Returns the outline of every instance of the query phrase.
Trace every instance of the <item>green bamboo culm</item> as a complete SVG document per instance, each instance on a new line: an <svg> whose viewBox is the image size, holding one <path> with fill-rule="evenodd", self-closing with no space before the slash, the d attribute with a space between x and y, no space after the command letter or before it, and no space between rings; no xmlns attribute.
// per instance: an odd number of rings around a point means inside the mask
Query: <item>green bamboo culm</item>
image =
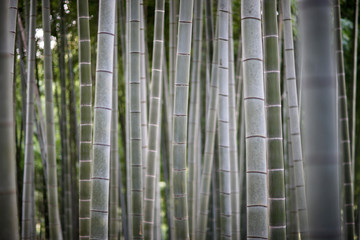
<svg viewBox="0 0 360 240"><path fill-rule="evenodd" d="M283 154L282 117L280 78L280 67L279 60L278 37L277 8L277 1L271 0L263 0L263 28L264 50L265 98L267 121L267 126L272 126L267 128L267 148L268 164L269 186L269 239L286 239L286 226L285 203L284 167Z"/></svg>
<svg viewBox="0 0 360 240"><path fill-rule="evenodd" d="M143 238L143 172L142 149L142 139L141 116L141 100L140 57L140 4L140 0L132 0L130 2L129 29L130 27L129 36L129 105L129 109L130 117L129 115L130 135L129 134L130 142L130 164L129 164L131 180L130 183L130 213L129 211L131 234L132 238Z"/></svg>
<svg viewBox="0 0 360 240"><path fill-rule="evenodd" d="M192 32L193 0L180 0L180 6L178 26L178 39L174 86L174 101L172 131L172 156L173 166L171 175L173 187L174 219L174 239L189 239L188 211L186 173L186 169L187 127L188 102L183 99L188 99L189 85L190 57Z"/></svg>
<svg viewBox="0 0 360 240"><path fill-rule="evenodd" d="M334 59L333 22L332 2L327 0L321 0L317 1L309 0L303 0L300 10L300 20L302 25L301 34L303 41L303 72L302 76L303 86L303 110L304 156L306 169L308 210L309 218L309 239L319 240L324 239L335 240L344 239L341 228L340 187L341 162L339 158L338 127L337 93L336 74Z"/></svg>
<svg viewBox="0 0 360 240"><path fill-rule="evenodd" d="M91 49L90 34L89 21L88 0L78 0L77 3L78 27L79 43L79 62L80 84L80 140L79 145L80 149L79 162L79 239L89 239L90 233L90 214L91 192L92 181L91 183L92 147L92 87L91 64Z"/></svg>
<svg viewBox="0 0 360 240"><path fill-rule="evenodd" d="M49 219L50 237L52 239L62 239L62 235L58 204L57 171L56 156L55 133L54 113L53 86L52 58L51 47L51 42L50 38L51 34L50 17L50 0L42 0L42 17L44 37L44 69L45 87L46 109L46 133L47 165L47 186Z"/></svg>
<svg viewBox="0 0 360 240"><path fill-rule="evenodd" d="M214 52L212 61L211 78L210 91L207 109L206 126L205 139L204 152L203 167L201 175L199 194L200 201L199 208L199 212L197 222L197 234L198 238L203 240L206 239L207 232L207 228L209 216L209 205L210 191L211 181L214 176L212 176L215 172L213 170L214 152L215 140L216 128L218 105L218 84L218 53L217 46L218 48L217 34L214 43ZM214 231L217 229L213 229Z"/></svg>
<svg viewBox="0 0 360 240"><path fill-rule="evenodd" d="M147 157L147 162L145 178L146 178L144 197L144 239L154 239L155 211L155 199L156 189L159 189L157 178L157 165L159 165L160 158L159 147L160 141L159 136L159 132L161 128L161 109L163 76L162 71L163 67L164 29L165 1L163 0L157 0L155 6L155 18L154 22L155 26L154 28L153 51L151 85L150 105L149 114L149 135Z"/></svg>
<svg viewBox="0 0 360 240"><path fill-rule="evenodd" d="M304 166L303 165L302 148L299 113L297 90L297 81L296 79L294 50L291 8L291 0L282 0L282 5L281 3L283 17L284 31L284 46L285 68L285 74L288 100L288 114L290 119L289 124L289 131L290 131L292 159L294 167L296 194L296 203L299 216L299 230L302 238L306 235L308 226L307 207L307 203L305 191Z"/></svg>
<svg viewBox="0 0 360 240"><path fill-rule="evenodd" d="M232 235L233 239L240 239L240 204L239 171L239 166L237 134L236 108L235 77L234 50L233 32L232 9L231 3L229 13L230 13L229 22L229 84L229 124L230 158L231 174L230 172L231 180L231 189L232 231Z"/></svg>
<svg viewBox="0 0 360 240"><path fill-rule="evenodd" d="M261 15L260 11L261 5L260 0L243 0L241 3L241 26L243 61L244 90L243 94L245 115L245 136L246 158L246 183L247 205L247 238L257 238L268 239L268 204L267 195L268 191L267 184L266 138L265 97L263 83L263 59L262 44Z"/></svg>
<svg viewBox="0 0 360 240"><path fill-rule="evenodd" d="M34 163L33 140L33 134L34 108L34 104L35 66L35 39L36 17L36 0L31 0L30 5L30 19L28 39L28 46L27 77L26 119L25 128L26 133L25 136L25 154L23 186L22 218L22 228L21 239L29 239L33 237L35 233L33 233L34 226L33 217L32 219L35 201L34 203L34 195L32 194L34 181Z"/></svg>
<svg viewBox="0 0 360 240"><path fill-rule="evenodd" d="M16 12L12 13L13 9L9 7L9 1L1 1L0 6L0 20L2 24L0 26L0 64L1 68L0 73L0 94L2 97L0 104L0 131L1 138L0 143L0 151L3 153L0 161L0 204L3 208L0 212L1 219L0 222L1 224L0 239L19 239L18 212L17 208L16 185L15 146L14 116L13 93L13 79L11 74L12 70L13 49L15 38L9 37L9 30L11 31L11 27L9 28L9 22L15 20L16 24ZM11 1L10 7L17 7L17 2L15 1Z"/></svg>
<svg viewBox="0 0 360 240"><path fill-rule="evenodd" d="M351 146L349 132L348 103L347 99L345 75L344 58L342 42L342 30L340 20L341 20L340 5L340 1L336 0L334 4L335 26L336 52L338 91L339 116L340 154L343 166L343 174L344 204L344 217L343 228L345 233L346 239L354 239L355 233L354 204L353 194L354 190L353 180L354 166L352 163L351 152Z"/></svg>
<svg viewBox="0 0 360 240"><path fill-rule="evenodd" d="M92 180L91 203L90 208L91 224L90 239L108 239L108 221L109 199L110 158L110 147L112 104L113 67L114 36L115 22L115 13L116 5L114 0L101 0L99 4L99 23L96 74L95 96L94 107L94 125L93 148L93 164L91 180Z"/></svg>
<svg viewBox="0 0 360 240"><path fill-rule="evenodd" d="M220 238L225 239L231 239L232 235L232 227L231 222L232 218L231 203L231 185L230 172L231 168L230 163L233 159L230 160L230 153L229 108L229 1L225 0L221 0L219 3L219 12L218 44L218 75L219 79L218 104L218 137L219 161L219 167L218 171L220 183L219 188L219 197L220 213L219 217L220 221Z"/></svg>
<svg viewBox="0 0 360 240"><path fill-rule="evenodd" d="M113 71L112 105L111 126L111 138L110 161L110 193L109 208L110 212L109 217L109 239L117 240L120 228L118 207L119 205L119 185L118 187L119 179L119 161L118 128L118 91L118 41L117 37L118 35L117 31L118 23L117 18L118 12L118 8L116 7L114 30L114 44Z"/></svg>
<svg viewBox="0 0 360 240"><path fill-rule="evenodd" d="M198 155L199 147L199 132L200 98L200 75L201 57L202 35L202 18L203 0L194 0L194 9L193 40L193 51L191 67L191 82L190 103L190 107L188 125L189 123L188 132L188 152L187 156L188 160L188 198L189 224L190 238L195 240L196 228L196 221L198 201L197 192L199 175L198 177L199 153Z"/></svg>

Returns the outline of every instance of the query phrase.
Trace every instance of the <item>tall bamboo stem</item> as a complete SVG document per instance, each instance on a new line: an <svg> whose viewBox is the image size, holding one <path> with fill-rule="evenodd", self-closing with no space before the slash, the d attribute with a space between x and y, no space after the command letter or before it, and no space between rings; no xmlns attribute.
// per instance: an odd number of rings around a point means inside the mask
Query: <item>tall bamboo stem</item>
<svg viewBox="0 0 360 240"><path fill-rule="evenodd" d="M272 127L267 127L267 149L268 163L269 185L269 239L285 239L286 237L285 193L284 184L284 173L282 124L281 104L280 71L278 41L277 4L277 1L269 0L264 0L263 3L264 15L263 28L265 59L264 57L265 90L265 94L267 121L267 125Z"/></svg>
<svg viewBox="0 0 360 240"><path fill-rule="evenodd" d="M155 214L156 194L158 187L159 189L158 183L159 177L157 173L157 167L160 163L160 152L159 154L160 137L159 132L161 128L161 109L163 77L163 61L164 53L163 55L164 26L165 4L165 0L156 0L155 13L154 28L153 51L151 85L149 119L149 135L147 157L146 178L144 198L144 229L145 239L154 239Z"/></svg>
<svg viewBox="0 0 360 240"><path fill-rule="evenodd" d="M12 1L1 1L0 6L0 20L1 22L0 29L0 94L2 97L0 104L0 131L1 138L0 143L0 151L3 153L0 161L0 204L3 208L0 212L0 222L1 226L0 237L2 239L19 239L18 219L18 215L16 193L16 177L15 154L15 133L13 96L13 77L11 73L13 72L13 64L14 42L15 38L9 37L9 31L15 30L16 22L17 1ZM15 17L15 24L12 30L12 26Z"/></svg>
<svg viewBox="0 0 360 240"><path fill-rule="evenodd" d="M110 158L111 128L112 100L113 70L114 45L115 13L116 5L114 0L101 0L99 4L99 22L96 72L95 98L94 105L94 125L93 148L93 166L91 178L92 182L91 203L90 207L91 225L90 238L95 239L108 239L108 221L109 199Z"/></svg>
<svg viewBox="0 0 360 240"><path fill-rule="evenodd" d="M175 74L174 85L174 101L172 131L172 160L173 162L172 175L174 211L174 233L173 237L176 239L189 239L188 209L187 194L186 171L187 166L186 163L187 133L188 107L189 75L190 67L190 58L192 31L193 6L194 2L193 0L188 1L180 0L180 8L178 26L178 39Z"/></svg>
<svg viewBox="0 0 360 240"><path fill-rule="evenodd" d="M25 146L24 178L23 185L23 192L22 215L22 233L21 235L22 239L29 239L33 237L33 227L34 223L32 218L34 206L34 195L32 194L33 190L34 182L34 163L33 140L33 131L34 109L34 98L35 72L35 39L36 17L36 0L32 0L30 3L30 25L28 43L28 50L27 73L27 80L26 123Z"/></svg>
<svg viewBox="0 0 360 240"><path fill-rule="evenodd" d="M263 59L261 29L261 16L260 12L261 4L259 0L243 0L241 3L241 23L243 56L244 86L244 90L243 94L245 115L246 171L247 213L247 237L256 238L268 238L268 205L267 196L268 190L267 183L266 136L265 97L263 83Z"/></svg>
<svg viewBox="0 0 360 240"><path fill-rule="evenodd" d="M60 221L58 203L57 173L56 156L55 133L54 113L53 90L52 56L50 42L51 31L50 22L50 4L49 0L42 0L42 16L44 36L44 73L45 83L46 113L46 132L47 164L47 185L49 220L50 235L51 239L62 239L61 225Z"/></svg>

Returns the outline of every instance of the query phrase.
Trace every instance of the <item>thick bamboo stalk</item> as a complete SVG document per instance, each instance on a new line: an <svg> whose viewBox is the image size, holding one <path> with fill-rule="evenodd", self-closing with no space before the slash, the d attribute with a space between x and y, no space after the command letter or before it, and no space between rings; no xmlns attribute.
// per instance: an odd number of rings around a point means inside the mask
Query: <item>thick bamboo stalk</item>
<svg viewBox="0 0 360 240"><path fill-rule="evenodd" d="M291 14L291 5L289 0L283 0L281 5L282 9L284 30L284 45L285 71L288 101L288 114L290 119L289 124L290 135L292 144L291 145L292 158L294 163L295 182L296 192L296 201L299 218L299 230L302 238L306 235L308 226L307 207L305 188L305 184L303 164L302 147L300 127L299 112L297 90L297 85L295 67L294 47Z"/></svg>
<svg viewBox="0 0 360 240"><path fill-rule="evenodd" d="M90 55L91 48L89 24L88 0L78 0L77 3L78 25L79 41L79 61L80 83L80 139L79 146L80 150L79 161L79 239L89 239L90 231L90 213L91 191L92 182L91 181L91 175L92 155L91 151L92 147L92 87L91 64L91 53Z"/></svg>
<svg viewBox="0 0 360 240"><path fill-rule="evenodd" d="M45 87L46 109L46 137L47 159L47 185L49 220L50 235L51 239L62 239L61 224L59 214L58 199L57 176L55 133L54 113L53 90L52 56L50 42L51 31L50 22L50 4L49 0L42 0L42 16L44 36L44 69Z"/></svg>
<svg viewBox="0 0 360 240"><path fill-rule="evenodd" d="M277 1L269 0L263 0L263 7L264 11L263 19L264 54L265 94L265 99L267 119L267 125L272 127L267 127L267 149L268 163L269 185L269 239L286 239L286 226L285 203L284 174L283 148L281 100L280 77L279 51L278 46L278 34L277 11Z"/></svg>
<svg viewBox="0 0 360 240"><path fill-rule="evenodd" d="M162 74L163 67L164 29L165 1L163 0L156 0L155 10L154 31L152 68L151 85L149 119L149 137L147 155L147 162L145 180L144 205L144 235L145 239L154 239L154 230L156 219L154 218L155 214L156 201L156 192L159 187L158 185L159 177L157 173L157 167L160 163L160 154L159 150L160 142L160 136L159 132L161 128L161 109L163 77Z"/></svg>
<svg viewBox="0 0 360 240"><path fill-rule="evenodd" d="M186 172L186 168L187 128L188 100L189 82L190 60L191 43L192 35L193 0L187 1L181 0L178 25L178 39L174 85L174 99L172 131L172 158L173 164L172 173L174 212L174 239L189 239L188 211L187 193Z"/></svg>
<svg viewBox="0 0 360 240"><path fill-rule="evenodd" d="M177 39L176 35L178 27L177 18L177 17L179 13L178 4L179 0L172 0L169 4L169 58L169 99L171 103L170 105L172 110L174 99L174 87L175 75L176 59ZM171 123L170 127L171 125L172 127L172 121ZM169 113L172 114L172 112Z"/></svg>
<svg viewBox="0 0 360 240"><path fill-rule="evenodd" d="M21 235L22 239L30 239L33 235L33 225L34 225L32 216L33 212L34 200L33 190L34 180L34 163L33 140L33 131L34 109L34 98L35 72L35 39L36 17L36 0L32 0L30 4L31 5L30 12L30 26L28 42L28 50L27 73L27 88L26 115L25 154L23 186L22 220L22 233Z"/></svg>
<svg viewBox="0 0 360 240"><path fill-rule="evenodd" d="M344 57L342 43L342 30L340 22L341 18L340 9L340 4L339 0L336 0L334 4L335 26L336 49L337 69L337 73L338 89L339 93L338 98L339 109L340 151L340 155L343 165L343 174L344 204L344 224L343 228L347 239L353 239L355 234L354 204L353 195L354 190L353 186L353 171L354 165L352 164L351 151L351 146L349 132L349 125L348 110L345 76Z"/></svg>
<svg viewBox="0 0 360 240"><path fill-rule="evenodd" d="M141 81L140 77L141 51L140 20L141 17L140 12L140 0L132 0L130 3L129 28L130 26L129 39L129 94L130 100L129 104L130 136L129 134L130 142L130 174L131 178L130 189L130 210L129 214L130 218L130 226L131 230L130 235L133 238L143 238L143 172L142 149L142 139L141 116Z"/></svg>
<svg viewBox="0 0 360 240"><path fill-rule="evenodd" d="M118 214L119 198L119 189L118 185L119 181L119 157L118 130L118 47L117 32L118 22L117 18L118 12L116 7L114 30L114 37L113 76L112 99L111 131L110 156L110 188L109 211L110 211L109 218L109 239L117 240L118 238L120 228L118 220L119 218Z"/></svg>
<svg viewBox="0 0 360 240"><path fill-rule="evenodd" d="M308 187L307 192L309 220L309 235L311 239L341 239L340 193L339 189L340 173L338 143L337 93L335 71L334 67L333 34L332 28L333 17L331 2L326 0L317 1L307 0L302 1L301 16L303 44L303 59L304 65L302 77L303 84L304 134L304 156L306 169L307 185Z"/></svg>
<svg viewBox="0 0 360 240"><path fill-rule="evenodd" d="M2 208L0 215L0 222L1 226L0 237L2 239L19 239L17 200L16 197L16 177L15 154L15 133L13 96L13 77L11 73L13 72L13 62L14 44L15 38L9 37L9 32L15 29L16 23L17 1L5 1L1 1L0 6L0 19L1 23L0 30L0 64L1 68L0 73L0 95L2 96L2 100L0 103L0 123L1 121L0 132L1 137L0 146L0 151L3 153L0 162L0 204ZM13 22L15 17L15 23L13 26Z"/></svg>
<svg viewBox="0 0 360 240"><path fill-rule="evenodd" d="M260 12L261 4L259 0L245 0L241 2L241 23L243 56L244 86L243 98L244 100L245 119L246 175L247 207L247 238L268 238L268 206L267 195L268 189L266 151L266 135L265 98L263 83L263 59L261 29L261 16Z"/></svg>
<svg viewBox="0 0 360 240"><path fill-rule="evenodd" d="M98 44L97 53L96 76L94 112L93 161L92 175L91 178L92 182L91 203L90 211L91 221L91 225L90 238L101 239L108 239L108 221L109 199L110 156L111 130L112 98L113 72L113 64L115 12L116 5L114 0L101 0L99 4L100 5L99 12Z"/></svg>
<svg viewBox="0 0 360 240"><path fill-rule="evenodd" d="M198 146L199 130L199 115L200 105L199 101L200 95L200 78L201 56L202 34L202 18L203 0L194 0L194 9L193 40L193 49L191 75L191 84L190 103L188 137L188 150L187 154L188 160L188 192L189 228L191 240L196 238L196 227L197 205L198 198L197 197L197 185L198 171L197 166L199 161L198 154L199 144Z"/></svg>

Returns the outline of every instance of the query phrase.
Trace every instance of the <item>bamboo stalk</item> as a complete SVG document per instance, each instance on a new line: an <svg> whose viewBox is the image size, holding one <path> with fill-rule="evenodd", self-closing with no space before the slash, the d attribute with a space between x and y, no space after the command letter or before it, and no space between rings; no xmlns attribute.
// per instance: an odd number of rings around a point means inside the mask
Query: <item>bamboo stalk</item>
<svg viewBox="0 0 360 240"><path fill-rule="evenodd" d="M52 56L50 42L51 31L50 20L50 4L49 0L42 0L42 16L44 36L44 73L45 83L46 113L46 137L47 159L47 193L49 217L49 221L50 235L51 239L62 239L61 225L60 221L58 203L57 173L56 156L55 133L54 113L53 90Z"/></svg>
<svg viewBox="0 0 360 240"><path fill-rule="evenodd" d="M2 100L0 103L0 120L1 124L0 129L1 138L0 143L0 151L3 153L0 162L0 204L2 208L0 215L0 222L1 224L0 239L19 239L18 215L16 193L16 176L15 153L15 133L13 99L13 78L12 74L13 70L13 55L14 51L15 37L9 36L9 31L15 30L16 22L17 1L5 1L1 1L0 6L0 19L1 23L0 30L0 64L1 68L0 73L0 95L2 96Z"/></svg>
<svg viewBox="0 0 360 240"><path fill-rule="evenodd" d="M151 85L149 119L149 137L147 155L147 162L145 179L144 208L144 231L145 239L154 239L154 229L156 220L154 217L155 214L157 189L159 188L158 183L160 177L157 173L157 169L159 164L160 158L159 148L160 144L160 134L159 134L161 127L161 109L163 77L163 61L164 53L163 55L164 28L165 0L156 0L155 10L154 31L152 68Z"/></svg>
<svg viewBox="0 0 360 240"><path fill-rule="evenodd" d="M340 197L340 186L339 182L340 178L340 167L338 135L337 100L337 92L335 72L333 44L332 38L334 37L332 29L333 19L332 2L324 0L315 2L310 0L302 1L301 16L303 43L303 59L304 65L302 77L303 82L304 136L304 156L306 169L307 185L308 187L307 192L309 220L309 236L315 239L342 239L341 232Z"/></svg>
<svg viewBox="0 0 360 240"><path fill-rule="evenodd" d="M110 158L111 128L112 98L113 72L115 13L116 5L114 0L101 0L99 4L99 22L96 72L95 98L94 105L94 124L93 147L93 166L91 179L92 183L91 202L90 209L91 223L90 238L101 239L108 239L108 221L109 199Z"/></svg>
<svg viewBox="0 0 360 240"><path fill-rule="evenodd" d="M263 24L264 50L265 57L264 60L265 87L265 99L268 129L267 130L267 148L268 164L269 186L269 239L285 239L286 237L285 193L284 184L284 173L282 124L281 103L280 76L279 51L278 46L278 34L277 11L277 1L265 0L263 3L263 15L264 19Z"/></svg>
<svg viewBox="0 0 360 240"><path fill-rule="evenodd" d="M292 158L294 163L294 168L296 192L296 201L299 218L299 229L301 237L306 236L308 227L307 207L307 203L305 191L305 184L303 164L302 147L300 127L299 110L297 91L297 83L296 79L294 51L293 34L291 16L291 6L289 0L282 0L282 8L284 31L284 54L286 71L285 72L287 90L288 102L288 114L290 119L289 124L290 136L292 144L291 145Z"/></svg>
<svg viewBox="0 0 360 240"><path fill-rule="evenodd" d="M172 131L172 156L173 166L172 173L174 212L174 233L173 237L176 239L185 239L189 238L188 209L186 175L186 168L187 126L188 102L183 100L188 100L190 61L190 56L192 32L191 33L192 26L193 8L194 0L189 1L181 0L178 25L178 39L175 74L174 85L174 99Z"/></svg>
<svg viewBox="0 0 360 240"><path fill-rule="evenodd" d="M131 178L130 189L130 210L129 214L130 218L130 226L131 230L130 235L133 238L143 238L143 173L142 142L146 139L142 139L141 116L141 70L140 66L141 62L141 48L140 23L141 19L140 8L140 0L131 0L130 5L129 26L130 24L129 40L130 44L129 49L129 94L130 100L129 104L130 136L130 174Z"/></svg>
<svg viewBox="0 0 360 240"><path fill-rule="evenodd" d="M338 97L339 111L340 145L340 154L343 165L343 177L344 201L344 207L345 215L343 228L347 239L353 239L355 235L354 203L353 196L354 191L353 184L353 171L354 165L352 164L351 147L349 132L349 125L347 97L346 89L345 74L344 59L342 43L342 30L340 22L341 18L340 9L340 4L339 0L334 3L335 27L336 45L337 73L338 89L339 93Z"/></svg>
<svg viewBox="0 0 360 240"><path fill-rule="evenodd" d="M80 83L80 138L79 147L80 151L79 160L79 239L89 239L90 231L90 213L91 191L92 186L91 179L92 155L91 151L92 145L92 87L91 64L91 53L90 55L91 47L89 25L88 0L77 0L77 6L79 41L79 61Z"/></svg>
<svg viewBox="0 0 360 240"><path fill-rule="evenodd" d="M116 7L115 17L114 32L114 38L113 75L112 98L112 107L111 124L110 163L110 191L109 208L110 212L109 217L109 239L117 240L118 238L120 227L118 222L119 190L118 184L119 182L119 159L118 146L119 148L118 139L118 42L117 38L118 36L117 32L118 22L117 18L118 12Z"/></svg>
<svg viewBox="0 0 360 240"><path fill-rule="evenodd" d="M268 238L268 207L267 194L268 190L266 152L267 148L266 143L266 124L263 79L263 59L261 29L261 17L260 12L261 4L259 0L245 0L241 2L241 23L243 56L244 86L244 95L245 125L246 169L247 213L247 238Z"/></svg>
<svg viewBox="0 0 360 240"><path fill-rule="evenodd" d="M188 160L188 198L189 224L190 238L195 240L196 234L197 199L197 195L196 191L197 183L197 167L199 160L197 154L199 148L198 143L198 138L199 124L198 117L199 113L200 83L201 51L202 39L202 18L203 0L194 0L194 9L193 40L193 49L191 75L191 84L190 103L188 137L188 150L187 154Z"/></svg>
<svg viewBox="0 0 360 240"><path fill-rule="evenodd" d="M23 192L22 215L22 230L21 239L27 239L33 237L33 218L32 218L34 202L33 188L34 184L34 163L33 140L33 130L34 108L34 104L35 66L35 39L36 17L36 1L32 0L30 3L31 6L30 11L30 26L28 42L28 50L27 73L27 86L26 117L25 152L24 173Z"/></svg>

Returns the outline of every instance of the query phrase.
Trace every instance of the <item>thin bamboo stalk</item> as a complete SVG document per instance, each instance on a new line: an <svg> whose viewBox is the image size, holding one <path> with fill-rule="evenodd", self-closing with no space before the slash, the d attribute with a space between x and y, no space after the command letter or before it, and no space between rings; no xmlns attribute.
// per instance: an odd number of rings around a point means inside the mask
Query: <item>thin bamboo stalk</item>
<svg viewBox="0 0 360 240"><path fill-rule="evenodd" d="M339 0L334 3L335 29L336 47L337 69L337 73L338 89L339 93L338 97L339 111L340 144L340 154L343 165L343 177L344 201L344 207L345 215L343 228L347 239L353 239L355 235L354 203L353 196L354 191L353 184L353 171L354 165L352 164L351 147L349 132L349 125L347 97L346 89L345 74L344 59L342 43L342 30L340 22L341 18L340 9L340 4Z"/></svg>
<svg viewBox="0 0 360 240"><path fill-rule="evenodd" d="M351 146L352 150L352 155L351 153L352 158L352 162L353 166L354 166L353 171L355 170L356 150L355 152L356 140L356 108L357 88L357 68L358 40L358 25L359 5L359 0L356 0L355 7L355 17L354 21L355 23L354 29L355 27L354 38L353 68L353 81L352 108L352 132L351 136L352 136Z"/></svg>
<svg viewBox="0 0 360 240"><path fill-rule="evenodd" d="M297 89L297 83L296 79L294 51L293 34L291 16L291 5L289 0L282 0L282 8L284 31L284 46L285 72L288 100L288 114L290 119L289 124L290 135L292 144L291 145L292 158L294 163L294 167L296 192L296 201L299 218L299 230L302 238L306 235L308 227L307 207L307 203L305 191L305 184L303 164L302 147L300 127L299 112Z"/></svg>
<svg viewBox="0 0 360 240"><path fill-rule="evenodd" d="M0 30L0 64L1 68L0 73L0 95L2 96L2 100L0 103L0 120L1 124L0 129L1 138L0 143L0 151L3 153L0 162L0 204L2 208L0 215L0 222L1 226L0 237L2 239L19 239L18 215L16 193L16 176L15 153L15 133L13 99L13 78L12 74L13 70L13 62L14 44L15 38L9 37L9 31L13 31L12 26L16 27L16 13L17 1L11 1L1 1L0 6L0 19L1 23ZM13 25L14 17L15 19L15 25Z"/></svg>
<svg viewBox="0 0 360 240"><path fill-rule="evenodd" d="M50 42L51 31L50 20L50 4L49 0L42 0L42 16L44 36L44 69L45 87L46 109L46 137L47 159L47 193L49 217L49 221L50 235L51 239L62 239L61 225L60 220L58 204L57 172L56 157L55 132L54 114L53 89L52 56Z"/></svg>
<svg viewBox="0 0 360 240"><path fill-rule="evenodd" d="M118 139L118 76L118 42L117 38L118 36L117 32L118 22L117 18L118 12L116 7L115 13L114 36L114 43L113 70L112 103L111 128L110 159L110 191L109 208L110 212L109 217L109 239L117 240L118 238L120 228L118 220L119 193L119 189L118 185L119 181L119 159L118 146L119 148Z"/></svg>
<svg viewBox="0 0 360 240"><path fill-rule="evenodd" d="M207 109L206 126L205 141L204 152L203 167L201 175L200 187L199 192L200 203L198 216L198 220L197 230L199 239L206 239L206 230L208 219L208 214L210 190L210 185L211 181L215 176L212 177L212 172L214 176L216 174L213 170L214 154L214 150L216 131L216 125L218 113L218 91L219 86L218 71L218 40L217 42L218 26L216 32L216 38L214 42L214 52L212 61L210 93ZM215 206L217 201L213 201L213 205ZM215 195L217 191L213 191L213 195ZM214 207L213 209L216 213Z"/></svg>
<svg viewBox="0 0 360 240"><path fill-rule="evenodd" d="M200 78L201 56L202 34L202 18L203 0L194 0L194 9L193 40L193 48L191 76L190 110L189 112L188 145L188 151L187 155L188 159L188 198L189 224L190 238L195 240L196 234L196 226L197 204L197 190L196 192L198 172L197 166L199 161L198 156L199 121L200 93Z"/></svg>
<svg viewBox="0 0 360 240"><path fill-rule="evenodd" d="M112 0L101 0L99 4L99 22L96 72L95 98L94 105L94 125L93 148L93 166L91 179L92 183L91 202L90 209L91 223L90 238L95 239L108 239L108 221L109 199L110 158L111 128L112 100L113 70L115 15L116 3Z"/></svg>
<svg viewBox="0 0 360 240"><path fill-rule="evenodd" d="M79 61L80 83L80 138L79 147L80 151L79 160L79 239L89 239L90 231L90 213L91 191L92 184L91 179L91 175L92 155L91 151L92 147L92 87L91 64L91 53L90 55L91 48L89 24L88 0L78 0L77 3L78 26L79 40Z"/></svg>
<svg viewBox="0 0 360 240"><path fill-rule="evenodd" d="M247 238L268 238L268 206L267 195L268 191L266 151L266 124L263 79L263 53L262 49L260 1L246 0L241 2L241 23L243 56L244 86L243 98L244 100L245 119L246 175L247 207Z"/></svg>
<svg viewBox="0 0 360 240"><path fill-rule="evenodd" d="M27 95L26 108L25 149L24 176L23 187L22 219L22 230L21 239L29 239L34 236L32 234L34 225L32 215L33 215L34 197L32 193L34 184L34 163L33 140L33 130L34 108L34 104L35 66L35 39L36 17L36 0L32 0L30 3L31 6L30 11L30 26L28 42L28 50L27 73Z"/></svg>
<svg viewBox="0 0 360 240"><path fill-rule="evenodd" d="M147 155L147 162L145 179L144 208L144 231L145 239L154 239L154 230L156 219L154 218L156 205L156 197L158 186L159 177L157 173L157 166L160 160L159 145L160 147L160 137L159 132L161 128L161 109L163 77L163 61L164 53L163 55L164 26L165 4L165 0L156 0L155 10L154 31L152 68L151 85L149 119L149 137Z"/></svg>

